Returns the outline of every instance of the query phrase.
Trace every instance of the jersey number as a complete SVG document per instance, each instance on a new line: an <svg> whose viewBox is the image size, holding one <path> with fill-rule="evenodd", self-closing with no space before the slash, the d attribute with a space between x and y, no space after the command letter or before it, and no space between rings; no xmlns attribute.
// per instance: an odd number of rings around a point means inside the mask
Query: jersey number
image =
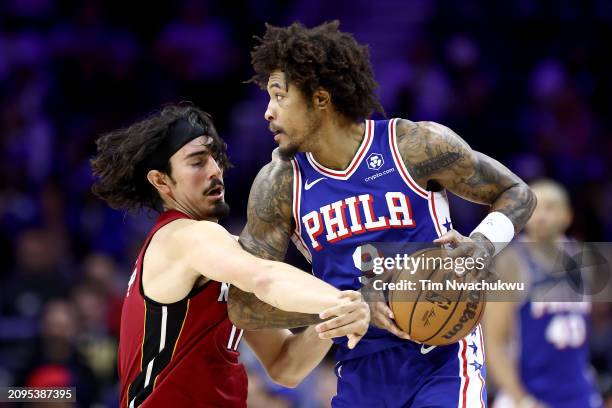
<svg viewBox="0 0 612 408"><path fill-rule="evenodd" d="M547 340L558 349L572 348L576 348L584 344L586 337L586 326L582 316L574 314L568 315L558 315L552 318L547 327L545 335Z"/></svg>
<svg viewBox="0 0 612 408"><path fill-rule="evenodd" d="M361 276L359 278L360 283L364 284L363 280L370 277L374 276L373 269L374 271L374 259L383 257L382 253L372 244L366 244L360 246L355 249L352 256L354 265L358 270L362 272Z"/></svg>

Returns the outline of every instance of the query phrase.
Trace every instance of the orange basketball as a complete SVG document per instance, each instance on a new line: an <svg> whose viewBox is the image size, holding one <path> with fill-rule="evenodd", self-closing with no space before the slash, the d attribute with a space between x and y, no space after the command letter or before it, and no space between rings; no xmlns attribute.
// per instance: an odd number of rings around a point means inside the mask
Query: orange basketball
<svg viewBox="0 0 612 408"><path fill-rule="evenodd" d="M389 289L389 304L395 316L395 320L400 328L411 336L413 340L430 345L440 346L454 343L466 336L478 325L485 308L485 290L470 289L467 283L476 282L478 278L476 273L467 273L462 276L457 276L454 270L442 267L435 259L449 259L444 248L430 248L413 253L409 257L422 259L420 266L412 271L404 269L396 270L393 279L394 286ZM414 282L413 291L400 287L410 281Z"/></svg>

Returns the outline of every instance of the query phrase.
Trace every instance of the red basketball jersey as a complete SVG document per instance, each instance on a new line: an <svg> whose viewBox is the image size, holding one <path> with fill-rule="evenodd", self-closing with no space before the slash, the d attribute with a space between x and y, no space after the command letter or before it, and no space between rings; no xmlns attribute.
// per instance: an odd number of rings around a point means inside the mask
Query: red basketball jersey
<svg viewBox="0 0 612 408"><path fill-rule="evenodd" d="M190 217L180 212L172 210L161 214L148 236L139 254L128 288L122 311L118 362L121 387L120 406L125 407L246 407L247 387L247 376L243 366L238 361L239 354L236 349L244 332L232 325L227 316L227 296L229 285L209 280L204 286L196 288L183 300L169 304L161 304L145 297L142 285L142 266L145 252L155 232L171 221Z"/></svg>

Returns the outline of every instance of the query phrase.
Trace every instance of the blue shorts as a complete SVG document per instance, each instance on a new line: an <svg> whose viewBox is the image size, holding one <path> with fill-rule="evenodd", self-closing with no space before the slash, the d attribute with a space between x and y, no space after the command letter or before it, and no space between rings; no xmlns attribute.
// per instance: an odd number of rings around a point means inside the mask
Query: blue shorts
<svg viewBox="0 0 612 408"><path fill-rule="evenodd" d="M410 407L463 408L486 407L485 369L482 337L479 326L474 332L456 344L431 348L408 341L403 345L386 349L360 357L338 362L336 366L336 374L338 378L337 393L332 400L332 408L355 407L384 407L389 408Z"/></svg>

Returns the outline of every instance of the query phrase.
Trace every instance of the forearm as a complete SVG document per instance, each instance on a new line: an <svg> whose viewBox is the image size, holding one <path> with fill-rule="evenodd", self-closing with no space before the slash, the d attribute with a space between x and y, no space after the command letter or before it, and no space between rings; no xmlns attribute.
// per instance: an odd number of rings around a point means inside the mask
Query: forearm
<svg viewBox="0 0 612 408"><path fill-rule="evenodd" d="M239 241L244 250L260 258L278 261L283 261L289 242L292 229L291 222L292 216L293 170L289 162L275 159L273 153L273 161L262 169L255 180L250 193L248 208L248 222L241 234ZM235 325L247 330L258 330L272 328L291 328L302 327L322 322L317 314L307 314L280 310L258 299L254 294L246 292L232 286L229 293L228 308L229 317Z"/></svg>
<svg viewBox="0 0 612 408"><path fill-rule="evenodd" d="M461 197L474 202L491 206L492 211L498 211L507 216L513 224L515 232L519 232L524 226L534 209L536 203L535 196L524 182L498 161L481 153L472 150L466 142L450 129L435 123L429 122L416 123L402 120L398 126L398 143L405 165L415 180L424 188L431 183L445 188Z"/></svg>
<svg viewBox="0 0 612 408"><path fill-rule="evenodd" d="M286 311L306 313L319 313L338 304L340 291L327 283L309 274L304 273L295 267L280 262L261 260L261 267L251 281L253 283L252 292L261 300L273 306Z"/></svg>
<svg viewBox="0 0 612 408"><path fill-rule="evenodd" d="M495 356L495 358L487 358L487 368L497 386L512 397L516 401L521 400L527 393L520 380L516 367L509 358L506 351L501 347L496 346L493 342L489 341L487 344L487 352L488 356Z"/></svg>
<svg viewBox="0 0 612 408"><path fill-rule="evenodd" d="M240 328L247 330L257 330L277 328L294 328L307 326L319 323L323 321L317 314L311 314L292 312L287 312L274 307L260 300L252 293L245 292L232 285L229 292L228 307L229 317L233 324Z"/></svg>
<svg viewBox="0 0 612 408"><path fill-rule="evenodd" d="M524 182L518 182L502 192L493 203L491 207L491 211L497 211L502 213L508 217L513 224L515 229L515 233L520 232L528 221L536 205L536 200L535 196L529 187Z"/></svg>
<svg viewBox="0 0 612 408"><path fill-rule="evenodd" d="M257 330L279 328L285 328L283 329L302 327L323 322L318 316L319 309L308 314L300 308L301 312L282 310L278 308L276 303L266 302L259 298L256 294L243 291L233 285L230 289L228 303L228 312L230 319L236 326L246 330ZM240 243L244 249L252 253L259 255L268 259L279 258L281 254L277 257L272 255L269 251L258 252L255 245L251 246L246 244L247 240L241 238ZM280 294L285 297L288 296L293 297L294 293L303 295L304 287L301 287L290 278L290 284L298 289L287 289L290 291ZM310 297L320 298L320 293L316 291L305 295ZM307 279L311 281L315 278L305 272L301 272ZM328 288L333 288L319 280L316 280Z"/></svg>
<svg viewBox="0 0 612 408"><path fill-rule="evenodd" d="M297 385L311 372L315 369L328 352L333 342L327 339L320 339L313 325L312 326L298 334L291 335L285 341L278 357L270 367L268 367L268 371L273 378L283 377L283 383L293 386Z"/></svg>

